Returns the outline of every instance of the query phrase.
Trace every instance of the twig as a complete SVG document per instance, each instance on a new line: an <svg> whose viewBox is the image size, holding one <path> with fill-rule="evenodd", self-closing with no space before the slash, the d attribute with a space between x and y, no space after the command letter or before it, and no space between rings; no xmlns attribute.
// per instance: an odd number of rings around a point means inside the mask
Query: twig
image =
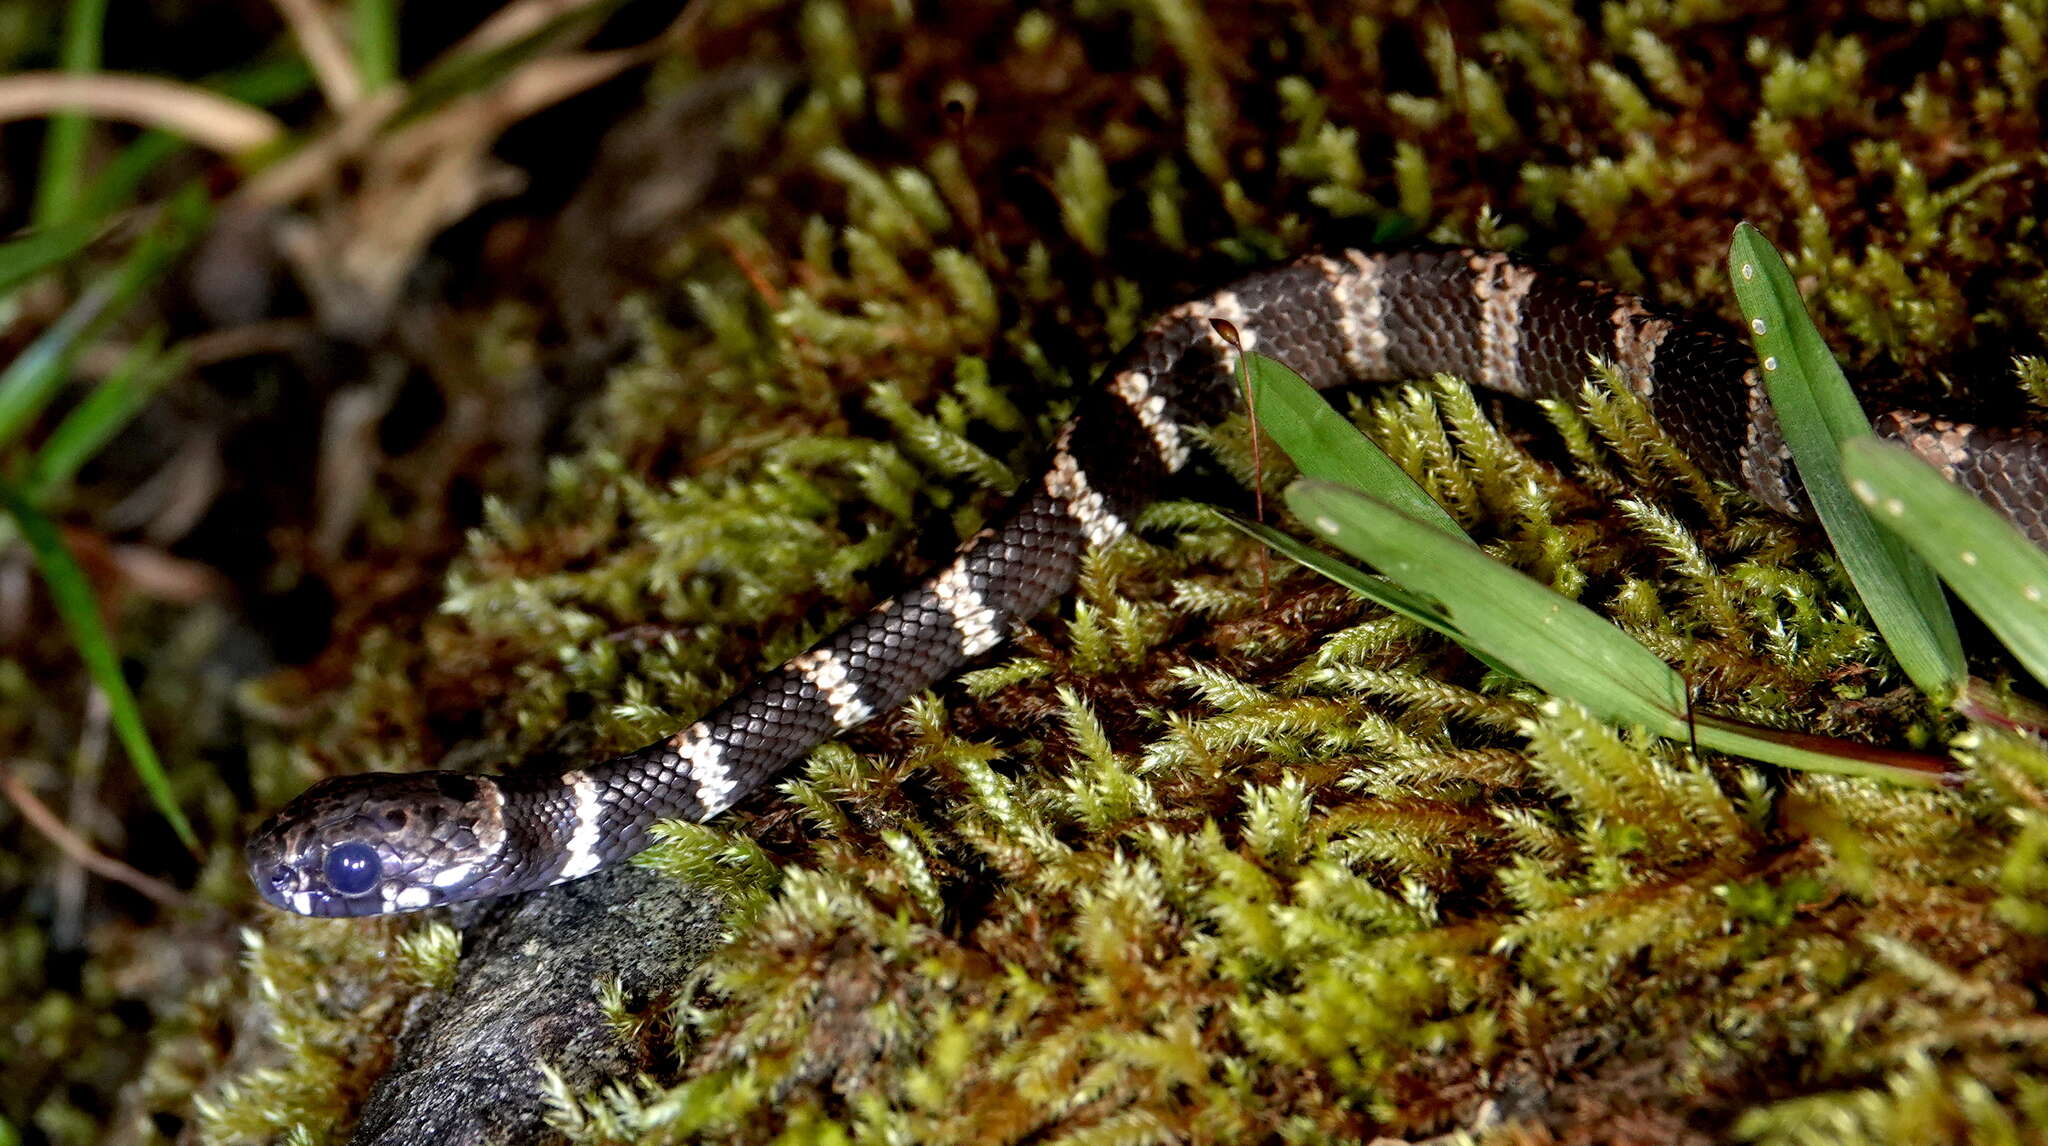
<svg viewBox="0 0 2048 1146"><path fill-rule="evenodd" d="M355 64L326 11L314 0L272 0L273 5L285 20L329 106L338 112L346 112L362 99L363 89Z"/></svg>
<svg viewBox="0 0 2048 1146"><path fill-rule="evenodd" d="M783 308L783 298L780 291L770 282L736 241L721 230L716 230L713 237L723 248L728 257L770 309L778 311Z"/></svg>
<svg viewBox="0 0 2048 1146"><path fill-rule="evenodd" d="M183 905L188 898L173 886L149 876L123 862L100 853L68 827L19 780L8 765L0 762L0 792L19 809L24 820L47 838L70 859L101 877L123 884L161 905L173 907Z"/></svg>
<svg viewBox="0 0 2048 1146"><path fill-rule="evenodd" d="M282 122L262 110L193 85L150 77L101 73L81 76L57 72L26 72L0 78L0 123L39 117L79 109L99 118L119 120L165 130L232 158L268 145L286 135Z"/></svg>

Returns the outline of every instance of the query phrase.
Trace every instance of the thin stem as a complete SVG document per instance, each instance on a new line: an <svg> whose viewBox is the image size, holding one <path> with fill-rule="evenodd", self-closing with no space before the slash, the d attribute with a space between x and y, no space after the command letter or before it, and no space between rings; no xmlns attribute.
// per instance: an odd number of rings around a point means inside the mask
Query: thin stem
<svg viewBox="0 0 2048 1146"><path fill-rule="evenodd" d="M21 782L10 767L0 762L0 793L16 806L28 824L49 839L65 856L91 872L129 887L163 906L178 906L187 902L187 896L171 885L147 875L121 861L100 853L74 832Z"/></svg>

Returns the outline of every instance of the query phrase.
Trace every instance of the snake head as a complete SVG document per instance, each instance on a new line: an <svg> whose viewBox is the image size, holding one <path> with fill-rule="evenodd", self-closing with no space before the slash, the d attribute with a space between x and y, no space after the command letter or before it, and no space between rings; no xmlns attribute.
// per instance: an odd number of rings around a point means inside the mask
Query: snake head
<svg viewBox="0 0 2048 1146"><path fill-rule="evenodd" d="M265 822L247 842L246 857L251 878L262 898L275 907L305 915L325 917L355 916L415 910L473 897L487 865L503 851L502 798L489 779L448 772L408 774L369 774L330 778L312 786Z"/></svg>

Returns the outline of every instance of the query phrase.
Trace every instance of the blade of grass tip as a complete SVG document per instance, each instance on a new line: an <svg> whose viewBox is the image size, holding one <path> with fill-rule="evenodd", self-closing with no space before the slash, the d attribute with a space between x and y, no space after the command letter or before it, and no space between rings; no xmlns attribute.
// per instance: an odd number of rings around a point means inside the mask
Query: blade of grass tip
<svg viewBox="0 0 2048 1146"><path fill-rule="evenodd" d="M1288 487L1289 509L1339 548L1370 563L1406 589L1438 600L1467 646L1502 663L1520 677L1553 694L1576 700L1601 719L1641 726L1659 735L1681 739L1687 734L1684 681L1675 670L1607 620L1514 569L1498 563L1475 546L1458 541L1365 493L1314 479L1303 479Z"/></svg>
<svg viewBox="0 0 2048 1146"><path fill-rule="evenodd" d="M42 505L51 491L67 481L132 419L162 384L175 376L183 369L183 352L162 353L162 330L155 330L125 356L119 366L68 413L37 450L22 488L22 494L31 504Z"/></svg>
<svg viewBox="0 0 2048 1146"><path fill-rule="evenodd" d="M181 195L173 204L163 225L149 232L118 268L92 283L62 316L38 337L0 373L0 447L16 439L65 383L70 361L82 344L121 312L149 285L166 271L174 257L197 232L195 214L204 212L204 197Z"/></svg>
<svg viewBox="0 0 2048 1146"><path fill-rule="evenodd" d="M1279 361L1255 352L1246 354L1259 424L1294 462L1303 475L1347 486L1374 496L1421 521L1431 524L1462 540L1468 540L1460 525L1388 456L1301 377Z"/></svg>
<svg viewBox="0 0 2048 1146"><path fill-rule="evenodd" d="M1967 491L1945 480L1933 467L1904 447L1870 438L1845 444L1842 464L1852 491L1877 519L1926 560L1984 622L2031 675L2048 685L2048 555L2029 541L2009 521Z"/></svg>
<svg viewBox="0 0 2048 1146"><path fill-rule="evenodd" d="M1840 469L1843 443L1873 435L1837 363L1814 328L1786 265L1759 231L1745 223L1738 226L1729 253L1731 279L1761 365L1761 378L1808 496L1849 577L1900 666L1921 690L1946 703L1961 692L1967 680L1967 668L1949 607L1931 570L1898 539L1877 526L1848 489Z"/></svg>
<svg viewBox="0 0 2048 1146"><path fill-rule="evenodd" d="M10 292L23 283L70 259L87 246L100 230L97 219L81 219L42 228L0 245L0 295Z"/></svg>
<svg viewBox="0 0 2048 1146"><path fill-rule="evenodd" d="M90 583L63 541L57 526L9 485L0 485L0 503L13 518L30 550L92 681L107 698L113 727L151 799L179 837L196 854L200 849L199 840L181 809L145 729L137 703L122 674L120 664L104 626Z"/></svg>
<svg viewBox="0 0 2048 1146"><path fill-rule="evenodd" d="M92 118L81 112L65 112L49 117L39 171L35 202L31 216L37 226L53 226L77 218L84 179L84 161ZM68 0L60 45L60 66L63 71L78 76L99 71L107 0Z"/></svg>

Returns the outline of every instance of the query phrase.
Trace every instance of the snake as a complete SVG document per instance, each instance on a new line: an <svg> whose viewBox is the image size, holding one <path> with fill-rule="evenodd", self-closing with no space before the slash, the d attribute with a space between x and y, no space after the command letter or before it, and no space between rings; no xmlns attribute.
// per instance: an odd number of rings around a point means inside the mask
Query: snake
<svg viewBox="0 0 2048 1146"><path fill-rule="evenodd" d="M1742 486L1770 509L1805 518L1804 498L1751 351L1706 320L1656 309L1642 298L1517 255L1473 248L1319 252L1255 272L1215 292L1166 310L1115 356L1054 437L1044 465L988 527L966 540L946 566L759 676L696 721L638 750L563 772L492 775L445 771L340 775L318 781L263 823L245 847L250 877L264 902L304 916L343 917L412 911L534 890L585 877L644 850L658 821L714 818L833 738L891 710L990 650L1073 588L1087 552L1114 544L1192 459L1198 428L1213 425L1239 404L1238 356L1253 350L1281 361L1317 388L1451 375L1519 399L1574 399L1596 359L1608 362L1672 440L1711 476ZM1977 426L1910 410L1888 410L1873 421L1879 435L1901 442L2004 513L2036 544L2048 546L2048 439L2030 431Z"/></svg>

